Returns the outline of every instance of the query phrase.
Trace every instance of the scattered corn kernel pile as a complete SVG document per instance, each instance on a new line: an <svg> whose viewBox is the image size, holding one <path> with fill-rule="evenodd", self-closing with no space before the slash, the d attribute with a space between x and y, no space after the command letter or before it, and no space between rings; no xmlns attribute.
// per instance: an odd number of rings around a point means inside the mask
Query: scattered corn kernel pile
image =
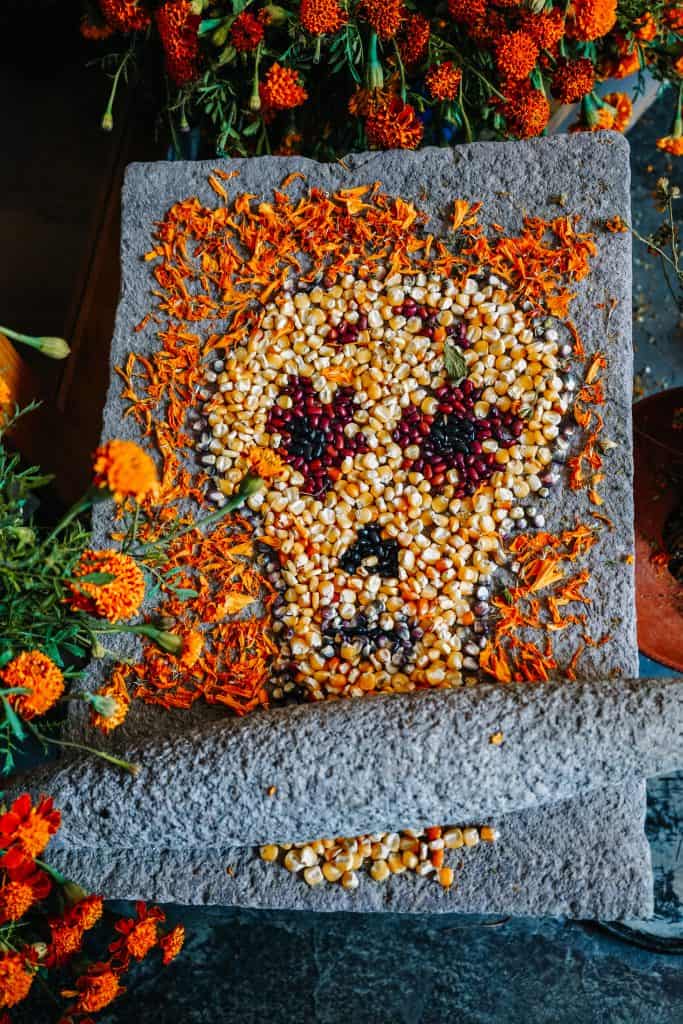
<svg viewBox="0 0 683 1024"><path fill-rule="evenodd" d="M162 348L149 359L132 355L121 373L137 423L159 442L168 508L203 485L207 500L221 507L248 470L260 472L267 486L249 500L272 621L249 619L257 633L271 629L276 641L269 671L261 655L258 681L229 705L241 712L270 701L315 700L475 684L485 673L500 681L545 679L557 667L571 675L585 644L607 642L587 637L568 665L557 666L551 643L555 631L586 621L581 612L559 611L574 602L587 603L588 570L567 578L566 565L585 554L598 538L599 527L576 524L558 535L547 533L541 505L560 481L563 461L571 454L568 484L600 505L601 449L604 356L596 355L586 369L580 337L568 316L572 284L586 276L596 247L591 235L578 233L575 218L526 218L520 235L510 237L495 225L487 234L477 222L478 205L456 199L448 229L437 238L412 203L383 194L378 183L329 194L300 186L297 201L285 191L304 175L291 174L268 202L238 192L231 200L224 182L236 175L217 171L208 179L220 202L213 208L192 197L175 204L158 227L150 260L157 283L157 308L138 327L157 324ZM406 870L434 877L447 889L454 879L444 851L496 839L493 829L486 827L372 835L261 848L261 857L302 873L308 885L337 881L352 890L365 861L375 881ZM157 685L154 672L141 668L143 701L184 707L208 691L200 660ZM197 449L202 471L190 479L177 451ZM495 581L502 565L519 574L519 585L507 591ZM577 426L585 433L581 446L568 451ZM529 637L529 630L543 632L543 647ZM220 686L231 686L226 665Z"/></svg>
<svg viewBox="0 0 683 1024"><path fill-rule="evenodd" d="M487 826L482 827L451 828L431 827L423 831L405 830L399 833L376 833L350 838L323 839L304 844L265 845L260 848L260 857L267 862L279 861L289 872L300 872L308 885L314 887L325 882L338 883L347 890L355 890L359 885L358 871L369 862L369 875L375 882L383 882L391 875L412 871L420 877L433 877L446 889L454 883L454 869L443 862L446 851L474 847L481 841L492 842L497 838L495 830Z"/></svg>

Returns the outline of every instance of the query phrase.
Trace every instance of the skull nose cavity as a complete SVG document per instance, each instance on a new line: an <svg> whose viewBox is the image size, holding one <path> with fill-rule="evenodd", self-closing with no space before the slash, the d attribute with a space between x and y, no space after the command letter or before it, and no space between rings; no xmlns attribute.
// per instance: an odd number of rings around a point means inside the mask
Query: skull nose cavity
<svg viewBox="0 0 683 1024"><path fill-rule="evenodd" d="M362 566L371 570L373 574L387 578L397 578L399 569L398 562L398 544L396 540L389 538L382 538L380 529L373 525L367 525L360 530L356 540L344 553L340 558L340 566L346 573L354 573Z"/></svg>

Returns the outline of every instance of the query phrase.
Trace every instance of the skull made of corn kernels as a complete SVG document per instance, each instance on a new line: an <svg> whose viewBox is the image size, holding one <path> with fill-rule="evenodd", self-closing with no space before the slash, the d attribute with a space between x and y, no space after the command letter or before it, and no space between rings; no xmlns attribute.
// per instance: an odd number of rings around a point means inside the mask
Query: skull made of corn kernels
<svg viewBox="0 0 683 1024"><path fill-rule="evenodd" d="M478 666L462 648L461 634L485 611L489 585L500 557L500 532L513 504L539 488L563 406L554 339L537 338L526 313L516 307L497 278L470 278L460 287L441 276L393 274L363 268L330 287L284 291L265 307L259 326L228 355L212 408L223 448L216 461L218 486L230 494L244 474L246 453L255 446L274 450L286 464L284 472L248 503L263 516L262 536L278 557L283 590L273 609L280 644L274 674L285 670L315 698L453 685Z"/></svg>

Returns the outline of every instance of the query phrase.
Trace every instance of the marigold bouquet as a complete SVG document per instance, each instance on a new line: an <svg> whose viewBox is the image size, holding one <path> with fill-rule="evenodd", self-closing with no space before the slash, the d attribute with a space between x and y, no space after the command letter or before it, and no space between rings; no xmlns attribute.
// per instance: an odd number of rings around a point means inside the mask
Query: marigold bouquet
<svg viewBox="0 0 683 1024"><path fill-rule="evenodd" d="M301 154L332 160L351 150L408 148L484 138L525 138L543 134L555 105L581 103L575 130L627 129L632 112L632 97L619 90L600 97L594 89L598 81L639 75L636 92L643 87L644 71L679 90L674 127L657 145L675 156L683 153L681 106L683 6L678 0L561 0L452 0L416 4L399 0L303 0L276 4L245 0L88 0L80 31L91 40L120 42L120 50L102 60L114 79L103 123L109 129L119 80L142 62L144 52L161 50L166 81L163 104L171 134L178 148L178 133L199 125L212 149L220 155Z"/></svg>
<svg viewBox="0 0 683 1024"><path fill-rule="evenodd" d="M40 859L51 838L60 829L60 814L50 798L42 797L35 805L28 794L21 794L0 818L0 1012L0 1024L10 1024L9 1009L26 1000L40 986L60 992L61 1000L53 993L60 1024L86 1024L125 990L120 980L136 964L158 949L164 966L172 961L183 947L184 927L164 928L165 915L161 909L137 902L133 918L106 922L114 927L110 942L106 943L103 897L86 892Z"/></svg>

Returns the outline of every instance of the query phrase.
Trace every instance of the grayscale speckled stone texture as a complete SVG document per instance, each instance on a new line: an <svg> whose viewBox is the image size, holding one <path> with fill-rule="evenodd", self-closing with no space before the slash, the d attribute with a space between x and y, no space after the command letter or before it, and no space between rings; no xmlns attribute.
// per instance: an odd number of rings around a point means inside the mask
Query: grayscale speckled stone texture
<svg viewBox="0 0 683 1024"><path fill-rule="evenodd" d="M683 765L683 680L673 678L479 687L303 705L222 723L122 751L124 759L140 766L137 776L102 770L101 764L86 756L56 770L51 766L31 780L33 790L48 790L63 813L64 823L51 848L167 849L187 850L282 842L305 842L313 836L333 836L409 828L417 822L477 821L587 796L600 788L671 771ZM176 794L196 791L201 798L201 813L188 815ZM498 745L490 741L499 732L504 740Z"/></svg>
<svg viewBox="0 0 683 1024"><path fill-rule="evenodd" d="M244 191L266 196L292 171L301 170L307 178L290 186L292 196L310 186L333 189L381 180L385 191L413 200L433 217L431 227L438 230L455 197L483 201L482 223L498 222L507 230L519 230L524 212L549 218L566 211L582 215L581 228L595 227L599 251L589 277L579 284L572 312L589 353L605 350L609 361L605 433L619 445L610 455L603 491L616 530L604 535L585 561L592 573L587 628L594 637L610 631L613 638L607 646L585 652L578 669L586 679L637 673L632 567L623 558L633 547L632 473L630 411L632 369L630 236L606 234L600 223L617 213L629 219L628 147L620 136L604 133L515 143L477 144L448 150L354 155L346 158L347 170L339 164L322 165L298 158L267 158L224 162L221 166L240 175L225 184L230 197ZM520 844L530 852L541 834L548 868L525 872L526 913L564 912L616 916L611 892L620 891L621 914L649 913L651 878L642 825L644 810L643 788L629 786L558 808L529 812L508 821ZM134 335L132 329L150 309L151 270L139 257L150 248L152 226L175 200L194 194L210 203L216 199L205 179L215 163L153 164L129 167L124 190L122 243L123 285L112 348L112 367L121 363L132 348L144 352L156 347L153 325ZM109 741L113 750L150 739L160 740L219 717L217 712L202 708L175 714L135 705L126 723ZM511 891L512 875L490 875L483 856L475 857L473 890L492 897L490 907L518 906ZM572 525L578 515L585 519L586 499L563 488L546 503L549 529ZM128 868L108 874L110 895L149 895L141 851L136 851ZM103 437L128 436L138 439L132 417L124 420L119 381L114 375L105 411ZM417 910L412 889L401 898L378 897L365 886L343 904L346 909L366 909L372 904L393 909ZM168 897L183 898L174 853L156 854L157 881L168 863ZM274 889L280 886L281 899L269 905L290 906L291 880L281 871L271 869ZM178 793L178 803L201 812L203 797L198 784L192 793ZM75 709L68 724L72 737L81 738L86 730L84 711ZM566 860L567 833L590 854L584 860ZM211 891L216 880L200 868L191 891ZM603 830L601 800L614 802L614 829ZM561 662L577 642L569 629L557 645ZM104 542L110 525L103 510L98 510L96 541ZM259 891L235 892L233 901L260 906ZM442 770L456 779L457 758L443 757ZM445 909L459 909L457 890L450 891ZM559 890L551 901L547 881L555 873ZM106 875L109 853L99 850L100 870ZM618 301L608 322L606 311L612 297ZM505 843L494 853L505 860ZM563 211L553 201L563 196ZM97 682L97 671L87 684Z"/></svg>

